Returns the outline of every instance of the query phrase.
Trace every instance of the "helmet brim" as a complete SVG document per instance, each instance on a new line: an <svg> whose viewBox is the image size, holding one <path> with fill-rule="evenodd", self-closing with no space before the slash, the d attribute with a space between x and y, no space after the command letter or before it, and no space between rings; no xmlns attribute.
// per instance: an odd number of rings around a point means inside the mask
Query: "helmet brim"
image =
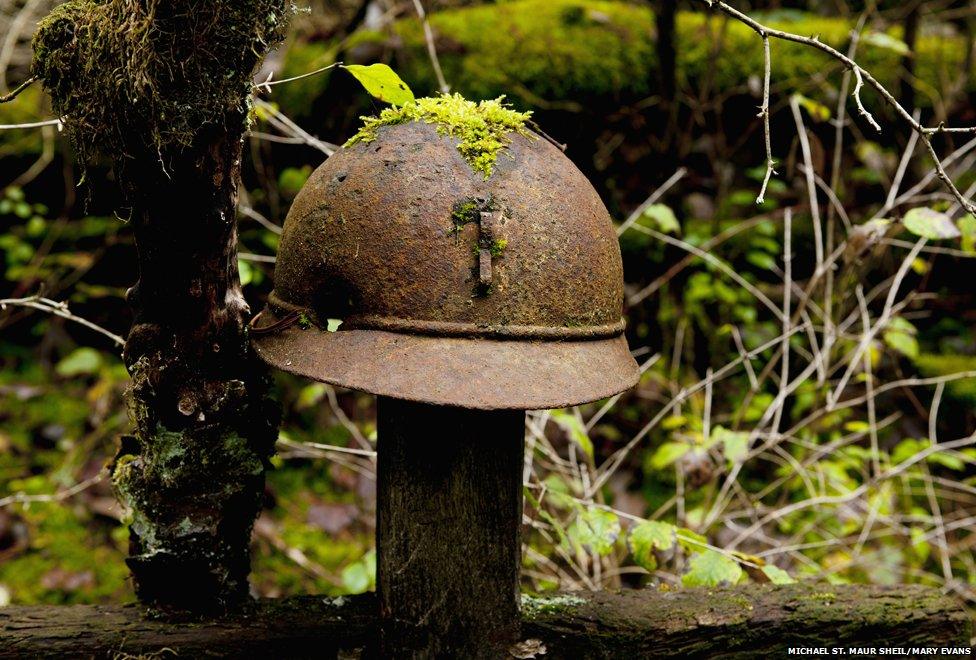
<svg viewBox="0 0 976 660"><path fill-rule="evenodd" d="M262 360L276 368L321 382L382 396L433 404L485 410L535 410L561 408L607 398L635 386L640 372L623 336L608 339L579 341L533 341L478 339L413 335L377 330L355 329L328 332L313 326L306 329L293 325L276 332L253 337L252 342Z"/></svg>

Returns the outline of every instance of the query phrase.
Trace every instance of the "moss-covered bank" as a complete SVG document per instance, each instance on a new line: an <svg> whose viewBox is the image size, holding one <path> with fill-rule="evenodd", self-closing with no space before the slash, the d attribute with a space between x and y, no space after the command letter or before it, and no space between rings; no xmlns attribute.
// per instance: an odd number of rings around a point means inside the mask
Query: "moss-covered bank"
<svg viewBox="0 0 976 660"><path fill-rule="evenodd" d="M521 109L573 109L610 107L656 94L657 64L654 12L642 5L601 0L519 0L511 2L438 12L430 16L444 73L452 89L474 99L494 98L505 93ZM697 90L706 86L724 92L747 84L751 76L761 75L763 65L762 42L749 27L703 10L680 12L677 21L677 72L679 89ZM397 71L417 92L430 93L438 88L428 60L422 28L415 19L397 21L389 33L361 32L350 38L345 51L374 57L385 51L393 51ZM964 71L966 44L962 37L920 36L916 51L919 104L931 106L940 91L956 81ZM808 90L826 80L836 87L841 66L823 54L803 45L776 41L772 44L773 81ZM845 20L810 16L796 21L770 20L768 25L808 36L818 35L823 42L844 49L852 26ZM857 60L882 82L896 90L902 55L893 50L862 42ZM335 44L294 42L288 51L285 75L293 75L327 63L338 54ZM276 91L276 98L290 113L305 114L328 82L314 77Z"/></svg>

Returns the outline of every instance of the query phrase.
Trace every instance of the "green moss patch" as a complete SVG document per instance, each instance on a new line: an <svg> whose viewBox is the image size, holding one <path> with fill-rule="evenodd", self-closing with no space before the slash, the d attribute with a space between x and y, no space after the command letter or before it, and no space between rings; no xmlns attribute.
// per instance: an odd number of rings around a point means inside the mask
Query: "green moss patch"
<svg viewBox="0 0 976 660"><path fill-rule="evenodd" d="M566 611L587 604L586 600L577 596L567 595L545 596L534 596L527 594L522 594L521 599L522 608L524 613L529 616L533 616L541 614L546 614L561 613Z"/></svg>
<svg viewBox="0 0 976 660"><path fill-rule="evenodd" d="M474 170L483 174L486 179L490 177L499 153L510 143L509 135L514 133L534 138L525 125L531 118L531 112L517 112L506 105L503 97L476 103L466 99L459 94L420 98L399 107L385 108L378 117L363 117L363 127L344 146L349 147L359 143L367 144L376 139L378 130L382 127L415 121L435 125L439 134L458 139L457 150Z"/></svg>

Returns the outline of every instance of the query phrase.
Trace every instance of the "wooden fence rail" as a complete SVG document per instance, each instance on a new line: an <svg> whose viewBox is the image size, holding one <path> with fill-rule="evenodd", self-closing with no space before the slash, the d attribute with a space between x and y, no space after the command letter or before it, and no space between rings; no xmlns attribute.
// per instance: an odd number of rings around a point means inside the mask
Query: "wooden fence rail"
<svg viewBox="0 0 976 660"><path fill-rule="evenodd" d="M782 586L767 585L712 589L701 588L662 592L654 590L570 594L526 600L523 604L522 644L514 653L528 658L535 649L538 658L753 657L786 657L789 647L867 646L969 647L973 624L959 603L933 589L917 586L883 587L797 584ZM139 606L8 607L0 610L0 658L92 657L101 658L149 657L154 658L353 658L373 656L379 628L376 597L367 595L335 599L311 596L259 601L236 615L204 620L153 619Z"/></svg>

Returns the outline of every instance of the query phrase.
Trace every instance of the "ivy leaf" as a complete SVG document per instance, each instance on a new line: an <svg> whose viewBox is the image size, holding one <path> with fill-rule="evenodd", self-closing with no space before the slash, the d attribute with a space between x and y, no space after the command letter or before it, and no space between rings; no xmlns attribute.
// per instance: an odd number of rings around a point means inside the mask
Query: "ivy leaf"
<svg viewBox="0 0 976 660"><path fill-rule="evenodd" d="M732 559L714 550L707 550L692 556L690 563L690 570L682 578L682 585L687 586L718 586L722 584L734 585L741 579L743 572L739 564Z"/></svg>
<svg viewBox="0 0 976 660"><path fill-rule="evenodd" d="M666 442L659 446L650 459L651 467L657 470L660 470L674 463L685 455L692 448L687 443L679 442Z"/></svg>
<svg viewBox="0 0 976 660"><path fill-rule="evenodd" d="M629 536L630 549L638 565L650 571L655 569L657 565L654 550L660 550L665 551L671 549L675 543L676 529L674 525L658 521L644 521L632 529Z"/></svg>
<svg viewBox="0 0 976 660"><path fill-rule="evenodd" d="M769 579L772 584L780 585L785 584L792 584L796 581L784 570L772 565L767 565L762 567L762 571Z"/></svg>
<svg viewBox="0 0 976 660"><path fill-rule="evenodd" d="M680 225L672 209L666 205L662 204L653 204L643 211L643 216L651 220L659 231L668 234L680 234Z"/></svg>
<svg viewBox="0 0 976 660"><path fill-rule="evenodd" d="M937 240L958 238L961 234L960 230L946 214L927 208L916 208L907 212L902 220L906 229L917 236L932 240Z"/></svg>
<svg viewBox="0 0 976 660"><path fill-rule="evenodd" d="M56 367L56 373L61 376L66 377L70 377L87 374L91 374L97 371L102 365L102 358L98 351L92 348L84 347L75 350L59 362Z"/></svg>
<svg viewBox="0 0 976 660"><path fill-rule="evenodd" d="M359 81L369 94L381 101L397 106L401 106L415 99L413 92L387 64L378 63L366 66L362 65L345 65L344 68Z"/></svg>
<svg viewBox="0 0 976 660"><path fill-rule="evenodd" d="M569 531L569 535L581 544L588 547L602 556L606 556L613 550L614 544L620 533L620 524L618 516L612 512L592 507L583 510L579 513L575 522Z"/></svg>
<svg viewBox="0 0 976 660"><path fill-rule="evenodd" d="M903 41L883 32L870 32L863 36L861 40L865 43L894 52L900 55L906 55L911 52L909 46Z"/></svg>
<svg viewBox="0 0 976 660"><path fill-rule="evenodd" d="M581 420L571 413L561 410L552 410L551 415L552 419L562 428L563 428L573 441L578 444L585 454L592 459L594 455L594 449L593 444Z"/></svg>

